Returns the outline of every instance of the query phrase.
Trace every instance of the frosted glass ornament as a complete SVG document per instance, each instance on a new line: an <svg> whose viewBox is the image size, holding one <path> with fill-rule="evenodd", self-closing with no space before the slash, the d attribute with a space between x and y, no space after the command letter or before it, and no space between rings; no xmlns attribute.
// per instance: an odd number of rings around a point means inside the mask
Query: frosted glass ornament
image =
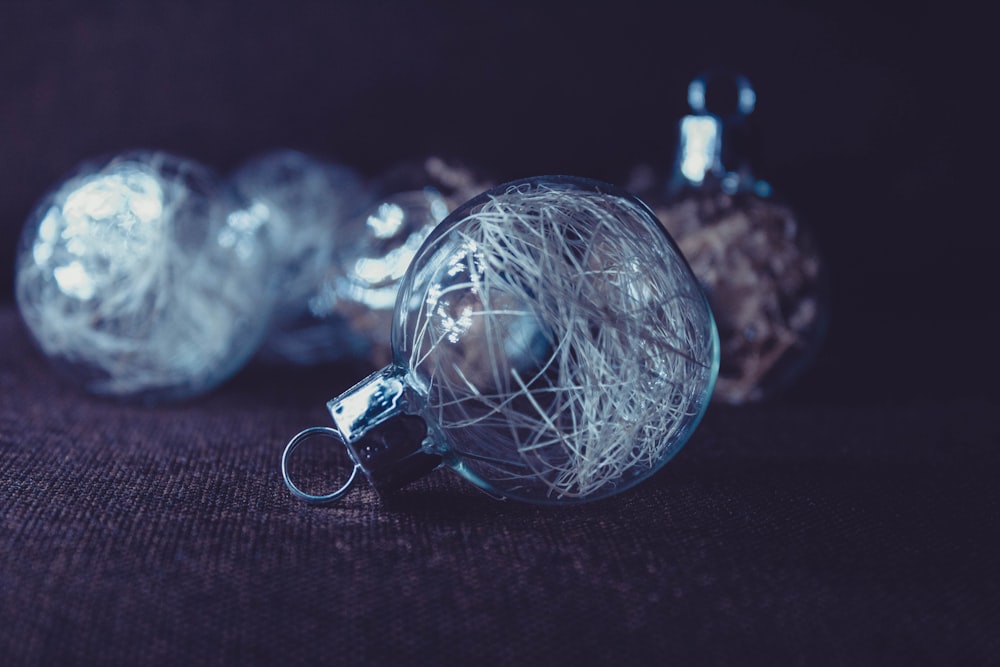
<svg viewBox="0 0 1000 667"><path fill-rule="evenodd" d="M289 442L282 460L283 475L292 493L318 503L342 497L361 471L379 492L390 492L443 464L493 495L534 503L572 503L599 499L628 488L652 475L683 446L702 416L709 401L718 366L718 340L709 305L683 257L653 215L640 201L610 185L572 177L539 177L500 186L462 205L434 230L416 254L401 287L392 328L393 362L327 404L336 428L308 428ZM356 466L347 485L324 497L303 492L291 481L288 470L291 452L315 434L343 441Z"/></svg>
<svg viewBox="0 0 1000 667"><path fill-rule="evenodd" d="M349 326L333 313L318 312L314 300L335 261L335 252L349 230L349 223L357 216L369 199L364 182L356 170L293 150L283 149L262 154L241 165L230 177L235 189L264 216L271 241L277 297L270 330L260 350L260 358L279 363L308 364L335 359L364 349L367 345L345 329Z"/></svg>
<svg viewBox="0 0 1000 667"><path fill-rule="evenodd" d="M211 389L232 375L256 349L271 314L270 259L261 216L227 188L211 170L193 161L156 151L136 151L85 163L41 199L25 223L17 259L16 295L21 314L39 347L62 373L95 394L152 401L192 397Z"/></svg>
<svg viewBox="0 0 1000 667"><path fill-rule="evenodd" d="M648 167L635 171L627 188L649 204L677 242L706 291L720 331L721 363L715 398L731 405L763 400L790 386L810 363L821 345L829 316L829 293L826 272L816 241L792 208L773 195L770 184L755 177L748 151L754 137L747 122L758 98L749 81L741 75L717 71L698 76L689 86L688 100L693 112L680 122L679 143L672 177L664 180ZM730 94L729 105L724 102L725 92Z"/></svg>
<svg viewBox="0 0 1000 667"><path fill-rule="evenodd" d="M309 302L313 316L329 321L343 320L347 331L337 337L339 349L354 351L377 367L389 363L391 322L398 289L408 267L420 245L453 208L492 185L469 168L452 160L432 156L421 161L401 163L371 183L371 205L345 226L320 290ZM341 339L346 335L351 336L351 344L345 346Z"/></svg>

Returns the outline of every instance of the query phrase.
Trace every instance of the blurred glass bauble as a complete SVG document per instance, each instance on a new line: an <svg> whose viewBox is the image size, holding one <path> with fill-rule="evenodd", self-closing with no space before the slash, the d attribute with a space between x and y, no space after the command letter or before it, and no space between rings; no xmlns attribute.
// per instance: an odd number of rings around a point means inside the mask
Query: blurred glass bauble
<svg viewBox="0 0 1000 667"><path fill-rule="evenodd" d="M156 151L136 151L85 163L40 200L25 223L17 259L16 296L22 315L41 350L68 377L96 394L152 401L192 397L213 388L234 373L257 348L272 313L271 262L266 226L259 210L243 201L208 168L187 159Z"/></svg>
<svg viewBox="0 0 1000 667"><path fill-rule="evenodd" d="M401 163L370 183L369 207L345 225L320 289L309 301L313 316L325 320L344 319L352 343L349 348L377 367L388 363L390 352L389 345L392 317L399 285L416 251L431 232L454 207L489 187L490 183L471 169L459 163L432 156L422 161Z"/></svg>
<svg viewBox="0 0 1000 667"><path fill-rule="evenodd" d="M317 317L311 309L311 302L335 259L335 253L350 232L350 223L361 211L369 199L363 179L353 169L294 150L281 149L256 156L239 167L229 178L235 189L260 212L266 223L270 237L277 297L271 327L259 353L261 358L272 362L306 364L360 352L365 346L345 329L345 324L337 318Z"/></svg>
<svg viewBox="0 0 1000 667"><path fill-rule="evenodd" d="M286 484L306 500L327 501L340 497L361 470L378 491L391 491L444 464L477 486L499 496L534 503L571 503L595 500L627 489L652 475L684 445L707 407L718 365L718 341L711 311L686 261L651 213L640 201L613 186L580 178L557 176L526 179L499 186L459 206L426 238L409 263L394 310L390 365L326 404L337 428L308 429L288 443L283 461ZM301 441L318 432L343 441L357 467L346 487L328 496L311 496L298 490L287 475L288 456Z"/></svg>
<svg viewBox="0 0 1000 667"><path fill-rule="evenodd" d="M826 331L830 305L826 270L815 240L793 210L772 195L770 184L755 177L748 157L753 136L747 119L756 105L756 95L748 80L740 75L713 71L691 81L687 97L693 113L681 119L678 150L672 174L668 179L647 165L636 169L625 187L648 203L677 242L707 294L718 325L722 359L714 397L732 405L762 400L790 386L816 355Z"/></svg>

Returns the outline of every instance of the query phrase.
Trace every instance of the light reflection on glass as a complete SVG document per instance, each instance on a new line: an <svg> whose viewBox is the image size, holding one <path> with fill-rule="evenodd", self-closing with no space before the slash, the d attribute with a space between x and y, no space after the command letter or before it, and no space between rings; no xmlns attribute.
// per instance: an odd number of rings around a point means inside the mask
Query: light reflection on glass
<svg viewBox="0 0 1000 667"><path fill-rule="evenodd" d="M252 204L247 208L243 208L232 211L226 218L226 224L219 230L218 241L223 248L230 248L234 250L239 258L244 261L249 261L259 248L259 231L262 225L269 219L270 211L266 205L258 201Z"/></svg>
<svg viewBox="0 0 1000 667"><path fill-rule="evenodd" d="M405 217L405 211L398 205L391 202L384 202L379 205L376 213L368 216L366 222L367 226L371 229L374 236L379 239L389 238L397 234L399 229L402 225Z"/></svg>
<svg viewBox="0 0 1000 667"><path fill-rule="evenodd" d="M719 134L719 122L712 116L695 116L691 115L684 118L681 123L681 160L680 169L685 178L696 184L703 182L705 175L711 171L719 165L721 144Z"/></svg>
<svg viewBox="0 0 1000 667"><path fill-rule="evenodd" d="M428 188L423 190L397 193L387 197L361 218L365 221L363 236L345 252L341 263L343 273L332 277L321 291L310 302L310 308L315 315L323 317L347 304L359 304L369 309L387 311L394 307L399 282L404 276L415 254L432 230L447 215L448 207L443 197L434 189Z"/></svg>
<svg viewBox="0 0 1000 667"><path fill-rule="evenodd" d="M32 252L33 259L40 268L48 268L60 290L69 297L85 301L91 299L98 292L126 275L132 275L140 264L147 262L150 249L160 242L162 227L160 222L164 207L164 192L157 180L138 165L125 163L113 171L84 179L59 202L49 208L40 224Z"/></svg>
<svg viewBox="0 0 1000 667"><path fill-rule="evenodd" d="M257 210L240 208L245 204L210 170L193 161L158 151L134 151L84 163L39 201L25 223L17 260L16 295L24 320L41 349L63 373L93 393L156 401L188 397L207 391L232 374L256 348L271 312L270 264Z"/></svg>
<svg viewBox="0 0 1000 667"><path fill-rule="evenodd" d="M94 281L88 273L81 262L74 260L68 264L56 267L53 271L53 275L61 290L67 295L82 300L87 300L93 297L95 293Z"/></svg>

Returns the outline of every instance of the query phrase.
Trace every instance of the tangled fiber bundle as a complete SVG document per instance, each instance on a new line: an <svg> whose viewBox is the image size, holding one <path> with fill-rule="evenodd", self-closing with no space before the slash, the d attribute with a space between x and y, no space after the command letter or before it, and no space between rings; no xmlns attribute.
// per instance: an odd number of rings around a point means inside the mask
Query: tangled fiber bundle
<svg viewBox="0 0 1000 667"><path fill-rule="evenodd" d="M644 206L630 198L555 180L547 183L524 182L471 202L466 214L425 247L424 256L415 262L416 274L403 300L401 348L415 384L426 394L426 410L458 471L507 495L538 500L591 499L628 486L658 469L682 445L705 409L717 365L717 342L710 312L688 266Z"/></svg>

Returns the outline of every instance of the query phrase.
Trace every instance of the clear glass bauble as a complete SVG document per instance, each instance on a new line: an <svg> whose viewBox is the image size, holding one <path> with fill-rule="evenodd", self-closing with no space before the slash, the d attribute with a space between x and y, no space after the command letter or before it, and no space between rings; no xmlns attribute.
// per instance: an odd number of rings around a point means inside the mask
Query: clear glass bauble
<svg viewBox="0 0 1000 667"><path fill-rule="evenodd" d="M38 346L62 373L94 394L149 401L185 398L201 394L227 379L252 355L264 333L272 311L269 244L263 219L207 168L191 160L156 151L136 151L85 163L40 200L25 223L17 259L16 296L21 313Z"/></svg>
<svg viewBox="0 0 1000 667"><path fill-rule="evenodd" d="M572 503L599 499L633 486L654 473L685 444L707 407L718 367L718 340L710 308L685 259L643 203L613 186L583 179L557 176L528 179L502 185L458 207L419 248L401 285L392 332L393 363L328 404L339 437L376 488L392 489L441 462L492 494L533 503ZM410 414L421 418L425 429L393 428L393 422Z"/></svg>

